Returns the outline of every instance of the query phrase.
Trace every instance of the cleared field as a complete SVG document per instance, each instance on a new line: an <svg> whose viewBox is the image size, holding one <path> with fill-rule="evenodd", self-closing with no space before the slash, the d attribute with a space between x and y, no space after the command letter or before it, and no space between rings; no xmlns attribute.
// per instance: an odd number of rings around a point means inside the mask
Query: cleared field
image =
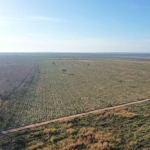
<svg viewBox="0 0 150 150"><path fill-rule="evenodd" d="M21 57L17 55L3 55L5 56L0 56L0 96L1 100L9 100L11 96L15 91L19 90L19 91L30 84L30 83L33 79L34 75L38 68L38 65L31 59L32 57L21 56Z"/></svg>
<svg viewBox="0 0 150 150"><path fill-rule="evenodd" d="M34 77L30 84L25 88L12 94L11 95L6 106L2 106L3 118L4 118L3 125L3 129L8 129L26 125L33 123L39 122L70 115L107 107L125 103L134 101L144 99L150 98L150 81L149 77L150 69L150 61L125 59L112 58L90 57L79 56L73 57L71 56L67 57L62 55L61 56L57 55L53 56L49 55L42 55L34 56L34 62L36 59L36 64L39 68L34 71Z"/></svg>
<svg viewBox="0 0 150 150"><path fill-rule="evenodd" d="M114 106L105 108L92 111L82 113L78 114L76 114L64 117L59 118L46 121L38 123L32 124L25 126L12 129L6 131L2 131L2 134L5 135L15 132L17 132L23 130L34 128L46 125L52 123L59 122L63 121L67 119L72 119L74 118L86 116L92 114L99 113L103 111L111 110L120 108L124 107L138 104L145 103L149 101L150 101L150 99L145 99L147 100L142 100L128 103Z"/></svg>
<svg viewBox="0 0 150 150"><path fill-rule="evenodd" d="M137 104L130 106L119 108L112 110L102 111L98 113L94 114L87 115L83 117L78 117L73 119L69 119L63 120L59 122L52 123L48 125L25 130L19 132L11 133L6 136L0 136L0 148L6 150L6 149L17 150L15 149L24 150L33 150L37 149L48 150L107 150L149 150L150 146L150 112L149 114L150 106L150 102L144 102L146 103Z"/></svg>

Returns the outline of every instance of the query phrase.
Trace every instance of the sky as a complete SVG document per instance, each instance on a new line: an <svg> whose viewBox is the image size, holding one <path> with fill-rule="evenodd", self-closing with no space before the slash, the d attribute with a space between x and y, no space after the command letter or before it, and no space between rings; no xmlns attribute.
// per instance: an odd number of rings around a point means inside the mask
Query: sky
<svg viewBox="0 0 150 150"><path fill-rule="evenodd" d="M0 52L83 52L97 52L138 52L150 53L150 0L0 0Z"/></svg>

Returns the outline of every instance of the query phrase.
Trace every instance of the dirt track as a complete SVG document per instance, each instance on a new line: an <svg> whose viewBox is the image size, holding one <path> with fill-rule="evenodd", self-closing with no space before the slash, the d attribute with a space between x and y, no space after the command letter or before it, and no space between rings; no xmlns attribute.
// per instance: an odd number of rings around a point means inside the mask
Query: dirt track
<svg viewBox="0 0 150 150"><path fill-rule="evenodd" d="M135 101L137 102L132 102L124 104L111 107L101 109L92 111L79 114L77 114L69 116L56 119L43 122L29 125L13 129L8 130L6 131L2 131L2 134L6 134L19 131L22 130L23 130L36 127L48 124L53 122L65 120L63 119L69 119L81 116L84 116L90 114L95 113L106 110L109 110L122 107L130 105L137 104L145 102L150 101L150 99L144 99L146 100Z"/></svg>

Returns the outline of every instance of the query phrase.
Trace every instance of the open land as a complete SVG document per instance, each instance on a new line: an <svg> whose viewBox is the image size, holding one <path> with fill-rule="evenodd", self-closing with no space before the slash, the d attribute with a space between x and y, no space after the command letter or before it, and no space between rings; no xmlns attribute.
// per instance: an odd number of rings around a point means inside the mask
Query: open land
<svg viewBox="0 0 150 150"><path fill-rule="evenodd" d="M91 150L149 150L150 146L150 112L149 113L150 107L150 101L147 102L133 105L119 108L111 110L102 111L97 113L79 117L65 119L61 121L51 123L47 125L34 128L28 129L13 133L4 136L0 136L0 147L4 150L17 150L15 149L24 150L68 150L86 150L84 149Z"/></svg>
<svg viewBox="0 0 150 150"><path fill-rule="evenodd" d="M141 60L138 56L133 59L126 57L109 57L103 56L103 57L95 55L91 56L90 54L85 55L57 54L13 54L9 55L3 54L0 60L0 81L1 86L0 93L0 105L2 130L6 130L31 124L63 117L109 107L150 98L150 81L149 77L150 69L150 62L145 57Z"/></svg>
<svg viewBox="0 0 150 150"><path fill-rule="evenodd" d="M78 117L87 115L92 114L98 113L102 111L115 109L118 108L124 107L126 106L138 104L148 102L146 101L150 101L150 99L146 99L146 100L137 101L129 103L119 105L110 107L97 110L87 112L78 114L72 115L65 117L60 118L46 121L38 123L32 124L25 126L13 129L8 130L6 131L2 131L2 134L5 134L3 135L8 134L14 132L20 131L23 130L37 127L41 126L55 122L62 121L66 119L70 119Z"/></svg>
<svg viewBox="0 0 150 150"><path fill-rule="evenodd" d="M93 150L98 149L117 149L148 150L150 147L150 124L149 122L150 116L149 112L150 108L150 102L142 101L150 98L150 78L149 80L150 66L149 55L144 54L134 55L129 55L125 54L121 55L105 54L26 54L0 54L0 130L6 132L14 128L21 128L45 121L49 121L58 118L58 120L47 125L7 134L5 135L0 134L0 147L2 150L21 149L25 149L34 150L38 149L49 150L56 150L61 149L65 150L82 149L89 149ZM124 107L115 108L114 106L120 105L125 104ZM74 118L68 117L72 115L78 115ZM95 111L100 109L104 109L101 111ZM67 117L62 120L59 118ZM91 115L90 111L94 111ZM138 103L141 101L145 103ZM135 104L129 106L128 104ZM83 112L85 115L81 116Z"/></svg>

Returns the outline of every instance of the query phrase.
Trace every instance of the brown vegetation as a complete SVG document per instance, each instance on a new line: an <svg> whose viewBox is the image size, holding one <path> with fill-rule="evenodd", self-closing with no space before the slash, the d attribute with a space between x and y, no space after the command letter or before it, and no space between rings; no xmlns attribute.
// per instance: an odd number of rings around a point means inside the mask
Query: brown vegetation
<svg viewBox="0 0 150 150"><path fill-rule="evenodd" d="M122 109L122 110L115 113L114 115L121 117L132 118L137 116L138 115L132 112L130 112L124 109Z"/></svg>
<svg viewBox="0 0 150 150"><path fill-rule="evenodd" d="M39 143L35 143L27 148L29 149L27 150L36 150L42 148L44 144L43 142L37 142Z"/></svg>
<svg viewBox="0 0 150 150"><path fill-rule="evenodd" d="M48 125L30 129L23 131L18 132L9 134L6 136L0 137L0 147L5 150L9 145L9 149L30 150L38 149L41 150L77 150L81 149L88 150L110 150L114 149L119 150L135 150L139 149L150 148L150 125L149 118L148 114L150 109L150 103L148 102L137 104L138 105L127 106L123 108L119 108L112 110L103 111L95 114L91 114L86 116L69 119L59 122L55 122Z"/></svg>

